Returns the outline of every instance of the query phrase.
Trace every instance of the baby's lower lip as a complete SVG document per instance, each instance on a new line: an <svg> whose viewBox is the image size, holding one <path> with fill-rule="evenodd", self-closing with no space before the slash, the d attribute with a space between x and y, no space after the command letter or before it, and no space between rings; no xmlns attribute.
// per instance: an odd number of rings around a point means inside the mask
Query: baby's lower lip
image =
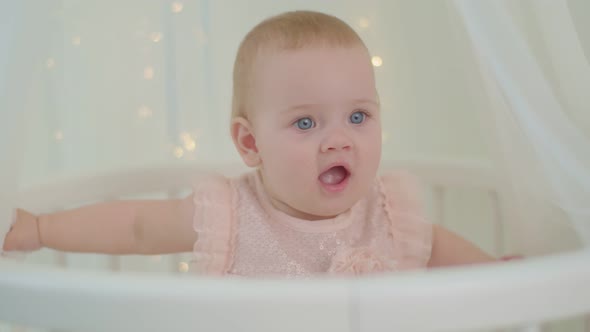
<svg viewBox="0 0 590 332"><path fill-rule="evenodd" d="M327 184L323 182L318 179L318 181L323 188L327 191L329 192L336 193L341 192L345 190L348 184L350 176L350 174L348 174L340 183L336 184Z"/></svg>

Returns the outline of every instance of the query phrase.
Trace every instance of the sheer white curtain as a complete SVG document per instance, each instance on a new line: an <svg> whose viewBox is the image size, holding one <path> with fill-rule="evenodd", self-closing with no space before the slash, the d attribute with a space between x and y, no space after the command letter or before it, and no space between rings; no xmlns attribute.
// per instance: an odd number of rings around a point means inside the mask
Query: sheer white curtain
<svg viewBox="0 0 590 332"><path fill-rule="evenodd" d="M36 3L15 1L1 1L0 6L0 79L0 233L0 249L2 246L4 237L11 224L14 201L14 195L18 187L18 178L23 165L24 134L25 128L25 110L28 98L31 98L30 91L31 83L34 79L35 74L40 68L42 59L41 55L48 48L48 39L49 29L38 29L45 26L46 14L52 11L56 1L49 1Z"/></svg>
<svg viewBox="0 0 590 332"><path fill-rule="evenodd" d="M590 136L585 125L590 108L590 66L580 38L567 2L546 0L528 1L471 1L455 0L454 3L472 43L474 53L480 66L482 80L488 93L490 106L482 115L491 135L490 141L496 164L506 177L511 189L511 202L514 206L513 221L517 223L520 250L530 253L543 252L541 246L546 238L559 236L571 226L586 246L590 244ZM526 36L532 31L540 38L536 43ZM561 212L567 218L561 220L556 212Z"/></svg>

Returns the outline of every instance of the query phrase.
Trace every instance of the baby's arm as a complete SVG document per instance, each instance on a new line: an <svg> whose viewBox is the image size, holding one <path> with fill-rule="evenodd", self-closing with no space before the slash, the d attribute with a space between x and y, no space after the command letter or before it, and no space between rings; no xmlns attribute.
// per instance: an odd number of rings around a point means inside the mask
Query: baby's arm
<svg viewBox="0 0 590 332"><path fill-rule="evenodd" d="M436 267L485 263L498 261L497 259L489 255L470 242L464 239L458 235L437 225L433 225L433 240L431 257L428 263L428 267Z"/></svg>
<svg viewBox="0 0 590 332"><path fill-rule="evenodd" d="M37 216L18 209L16 221L6 238L3 250L35 250L43 247L72 252L87 252L113 254L158 254L191 251L197 236L192 227L193 205L192 195L184 199L143 201L116 201L87 206L71 210Z"/></svg>

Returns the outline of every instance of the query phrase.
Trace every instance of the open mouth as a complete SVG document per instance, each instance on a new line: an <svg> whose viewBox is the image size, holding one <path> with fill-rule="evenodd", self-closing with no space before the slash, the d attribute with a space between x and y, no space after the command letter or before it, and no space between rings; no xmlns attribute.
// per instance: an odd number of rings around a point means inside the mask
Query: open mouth
<svg viewBox="0 0 590 332"><path fill-rule="evenodd" d="M344 189L350 174L349 170L345 167L341 165L337 165L332 167L320 174L318 178L322 185L326 188L332 191L338 191Z"/></svg>

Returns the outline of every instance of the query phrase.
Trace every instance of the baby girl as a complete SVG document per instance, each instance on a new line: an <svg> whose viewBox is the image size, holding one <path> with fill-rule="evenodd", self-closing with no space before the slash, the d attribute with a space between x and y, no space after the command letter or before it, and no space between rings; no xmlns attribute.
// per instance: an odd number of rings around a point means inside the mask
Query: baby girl
<svg viewBox="0 0 590 332"><path fill-rule="evenodd" d="M183 199L144 201L115 201L49 214L35 215L17 208L14 225L6 237L3 250L31 251L46 247L64 251L118 254L159 254L194 251L196 264L203 273L214 275L310 277L316 275L355 275L497 261L471 243L449 231L425 221L413 179L407 173L395 172L381 176L377 175L381 154L381 110L369 53L359 36L346 23L332 16L316 12L296 11L269 18L252 29L241 43L235 61L233 79L233 105L230 130L234 144L242 159L253 171L236 178L212 177L200 182L189 196Z"/></svg>

